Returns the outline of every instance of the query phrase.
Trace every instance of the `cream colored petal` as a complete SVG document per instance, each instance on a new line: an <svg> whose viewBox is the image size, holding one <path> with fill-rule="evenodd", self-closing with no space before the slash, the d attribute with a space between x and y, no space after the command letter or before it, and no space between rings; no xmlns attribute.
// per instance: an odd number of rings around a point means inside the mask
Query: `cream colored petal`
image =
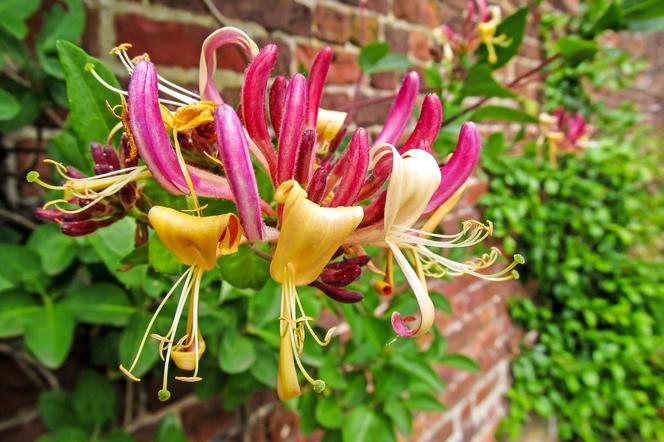
<svg viewBox="0 0 664 442"><path fill-rule="evenodd" d="M435 159L428 153L420 149L412 149L405 153L402 158L392 146L393 156L393 166L387 190L384 221L385 232L388 237L393 226L410 227L419 219L440 183L441 178L440 171Z"/></svg>

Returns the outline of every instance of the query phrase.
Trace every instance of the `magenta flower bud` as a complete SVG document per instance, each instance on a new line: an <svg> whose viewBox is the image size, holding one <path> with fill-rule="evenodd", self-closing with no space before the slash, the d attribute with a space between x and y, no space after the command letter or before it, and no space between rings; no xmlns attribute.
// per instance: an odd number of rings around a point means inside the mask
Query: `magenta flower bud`
<svg viewBox="0 0 664 442"><path fill-rule="evenodd" d="M584 134L586 130L586 123L585 119L581 114L577 112L569 121L567 125L567 136L568 140L572 143L576 143Z"/></svg>
<svg viewBox="0 0 664 442"><path fill-rule="evenodd" d="M435 210L455 193L465 183L472 173L478 161L481 147L480 135L475 125L471 122L466 122L462 126L456 147L452 155L443 167L440 168L441 174L441 181L424 212L426 214Z"/></svg>
<svg viewBox="0 0 664 442"><path fill-rule="evenodd" d="M419 76L415 71L411 71L405 77L398 93L391 107L385 124L380 134L374 142L375 145L382 143L396 144L403 132L411 115L417 96L419 89Z"/></svg>
<svg viewBox="0 0 664 442"><path fill-rule="evenodd" d="M163 123L158 98L157 77L154 65L148 61L141 61L136 66L131 76L128 91L128 114L129 124L139 154L154 178L167 192L175 194L189 194L190 190ZM232 199L232 194L226 180L207 171L191 166L186 166L187 170L196 193L200 196L228 199Z"/></svg>
<svg viewBox="0 0 664 442"><path fill-rule="evenodd" d="M306 105L306 78L301 74L295 74L291 79L288 86L284 110L284 114L279 137L277 183L281 183L293 178L300 140L303 130Z"/></svg>
<svg viewBox="0 0 664 442"><path fill-rule="evenodd" d="M66 168L68 176L74 179L83 178L87 177L86 176L85 174L73 166L67 166Z"/></svg>
<svg viewBox="0 0 664 442"><path fill-rule="evenodd" d="M359 279L361 272L361 267L357 265L350 265L343 268L334 269L326 268L321 272L320 279L323 283L337 287L344 287Z"/></svg>
<svg viewBox="0 0 664 442"><path fill-rule="evenodd" d="M276 155L267 124L265 110L265 97L267 84L270 73L277 60L278 50L276 45L272 44L264 47L248 67L242 89L242 110L243 118L248 134L256 144L267 161L271 177L275 181L277 161Z"/></svg>
<svg viewBox="0 0 664 442"><path fill-rule="evenodd" d="M325 191L330 171L330 166L329 162L326 162L315 171L307 189L308 199L315 203L320 204L323 199L326 195Z"/></svg>
<svg viewBox="0 0 664 442"><path fill-rule="evenodd" d="M45 221L53 222L57 222L62 220L63 212L56 209L52 209L36 208L34 212L37 217Z"/></svg>
<svg viewBox="0 0 664 442"><path fill-rule="evenodd" d="M335 137L330 143L328 150L327 157L331 157L337 150L344 138L348 130L347 120Z"/></svg>
<svg viewBox="0 0 664 442"><path fill-rule="evenodd" d="M262 239L265 227L262 218L257 183L249 152L249 146L241 123L233 108L222 103L214 111L217 140L217 144L229 184L235 199L245 236L251 241L257 241Z"/></svg>
<svg viewBox="0 0 664 442"><path fill-rule="evenodd" d="M339 162L344 170L338 171L343 173L341 180L337 186L334 196L329 207L348 206L354 204L357 200L367 173L369 162L369 144L367 132L362 128L358 128L354 134L347 149L342 156Z"/></svg>
<svg viewBox="0 0 664 442"><path fill-rule="evenodd" d="M138 192L138 188L136 184L132 182L127 184L120 190L118 194L119 198L124 210L127 211L131 210L134 207L139 195Z"/></svg>
<svg viewBox="0 0 664 442"><path fill-rule="evenodd" d="M358 228L360 228L375 224L383 221L385 208L386 198L387 194L384 190L380 195L373 200L369 205L364 208L364 215L363 219Z"/></svg>
<svg viewBox="0 0 664 442"><path fill-rule="evenodd" d="M271 123L277 137L279 137L280 133L283 116L283 110L285 102L288 83L287 79L282 76L277 76L273 82L270 90L269 101L269 110Z"/></svg>
<svg viewBox="0 0 664 442"><path fill-rule="evenodd" d="M426 151L432 153L431 147L435 140L440 130L443 119L443 111L441 102L437 95L433 94L428 94L424 99L422 105L419 119L413 131L405 143L399 149L399 153L402 154L411 149L418 148Z"/></svg>
<svg viewBox="0 0 664 442"><path fill-rule="evenodd" d="M306 129L303 134L301 139L296 163L295 178L303 188L307 187L310 179L313 167L314 153L316 137L316 133L315 129Z"/></svg>
<svg viewBox="0 0 664 442"><path fill-rule="evenodd" d="M310 285L319 289L325 294L332 299L338 302L345 303L355 303L359 302L363 300L363 294L343 288L338 287L334 287L317 280L310 284Z"/></svg>
<svg viewBox="0 0 664 442"><path fill-rule="evenodd" d="M120 159L116 150L112 146L108 145L103 147L102 146L103 153L107 163L111 169L111 171L118 170L122 168L120 163Z"/></svg>
<svg viewBox="0 0 664 442"><path fill-rule="evenodd" d="M60 231L64 234L70 236L83 236L94 232L101 227L111 224L106 221L84 220L82 221L77 221L67 222L63 223L60 227Z"/></svg>
<svg viewBox="0 0 664 442"><path fill-rule="evenodd" d="M94 171L95 175L97 175L109 172L107 162L102 147L99 143L93 142L90 145L90 149L92 158L94 165Z"/></svg>
<svg viewBox="0 0 664 442"><path fill-rule="evenodd" d="M327 75L333 56L333 52L329 47L325 47L317 54L312 64L309 76L306 127L315 131L316 127L318 111L320 104L323 89Z"/></svg>

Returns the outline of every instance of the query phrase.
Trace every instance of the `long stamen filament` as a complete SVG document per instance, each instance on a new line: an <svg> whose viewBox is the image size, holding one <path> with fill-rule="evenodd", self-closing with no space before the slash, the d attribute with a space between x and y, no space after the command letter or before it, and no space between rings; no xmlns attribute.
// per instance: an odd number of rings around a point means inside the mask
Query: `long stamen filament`
<svg viewBox="0 0 664 442"><path fill-rule="evenodd" d="M187 279L182 289L180 297L172 325L167 336L170 335L175 335L184 306L185 303L192 288L192 273L196 270L196 278L199 279L199 270L192 266L188 275ZM159 392L159 399L163 401L167 400L170 396L170 393L167 388L169 363L171 354L173 347L173 341L171 340L168 344L167 352L165 357L163 381L162 388Z"/></svg>
<svg viewBox="0 0 664 442"><path fill-rule="evenodd" d="M181 149L177 135L178 133L177 128L173 128L173 137L175 148L176 153L180 168L184 177L188 187L195 206L195 210L198 216L202 215L202 210L199 203L190 174L181 151Z"/></svg>
<svg viewBox="0 0 664 442"><path fill-rule="evenodd" d="M160 303L148 324L134 359L129 369L125 369L121 364L119 368L122 372L133 380L138 381L140 379L131 374L137 364L149 334L160 312L172 294L180 284L184 278L189 276L192 272L192 268L189 268L175 283Z"/></svg>

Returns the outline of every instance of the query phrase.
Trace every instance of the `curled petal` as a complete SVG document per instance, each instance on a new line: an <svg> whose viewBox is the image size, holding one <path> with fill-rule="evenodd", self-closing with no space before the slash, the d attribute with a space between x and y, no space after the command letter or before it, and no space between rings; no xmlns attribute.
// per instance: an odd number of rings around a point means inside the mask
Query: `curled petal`
<svg viewBox="0 0 664 442"><path fill-rule="evenodd" d="M428 94L424 99L421 109L420 117L413 131L405 143L399 149L400 154L412 149L417 148L425 150L431 154L431 147L439 133L443 117L443 111L441 102L437 95L433 94Z"/></svg>
<svg viewBox="0 0 664 442"><path fill-rule="evenodd" d="M156 233L167 248L184 264L190 266L195 265L207 271L213 269L219 256L233 253L237 251L242 233L242 228L235 214L228 214L202 217L185 214L174 209L161 206L153 206L148 213L148 218Z"/></svg>
<svg viewBox="0 0 664 442"><path fill-rule="evenodd" d="M355 132L346 151L339 162L343 164L343 174L341 180L337 186L334 197L329 205L332 207L352 205L356 202L367 173L369 162L369 144L367 131L359 127Z"/></svg>
<svg viewBox="0 0 664 442"><path fill-rule="evenodd" d="M368 226L376 223L383 220L384 215L387 192L385 190L377 197L367 206L364 209L364 216L362 221L359 226L360 228Z"/></svg>
<svg viewBox="0 0 664 442"><path fill-rule="evenodd" d="M288 268L292 273L295 285L307 285L316 280L323 269L344 241L362 220L363 212L361 207L322 207L308 200L306 193L295 180L291 180L281 184L275 193L275 200L284 205L281 232L270 268L271 275L274 280L280 283Z"/></svg>
<svg viewBox="0 0 664 442"><path fill-rule="evenodd" d="M300 140L303 130L306 105L306 78L301 74L295 74L290 81L288 87L284 111L284 116L280 131L279 142L277 183L281 183L293 178Z"/></svg>
<svg viewBox="0 0 664 442"><path fill-rule="evenodd" d="M251 241L257 241L262 239L265 227L262 218L257 183L249 153L249 146L241 123L235 111L229 105L223 104L217 107L214 114L217 137L217 144L220 156L223 162L225 172L235 199L245 235Z"/></svg>
<svg viewBox="0 0 664 442"><path fill-rule="evenodd" d="M307 108L306 127L309 129L315 129L316 125L320 102L324 85L333 55L333 51L329 47L325 47L317 54L312 64L309 77L308 88L308 99Z"/></svg>
<svg viewBox="0 0 664 442"><path fill-rule="evenodd" d="M426 287L399 248L388 241L388 245L415 295L417 300L420 313L420 322L417 328L411 329L407 326L398 312L393 312L391 319L393 328L397 334L403 337L414 337L423 335L430 329L433 323L435 314L435 308L430 298Z"/></svg>
<svg viewBox="0 0 664 442"><path fill-rule="evenodd" d="M285 77L281 76L277 76L274 81L270 89L269 100L269 110L271 123L277 137L279 137L283 117L283 113L288 83Z"/></svg>
<svg viewBox="0 0 664 442"><path fill-rule="evenodd" d="M374 142L374 145L385 143L394 144L399 140L410 117L416 100L419 89L419 77L417 73L413 71L405 76L400 89L391 107L385 124L380 134Z"/></svg>
<svg viewBox="0 0 664 442"><path fill-rule="evenodd" d="M259 51L258 47L248 35L239 29L232 27L224 27L215 31L206 38L202 46L199 68L199 87L201 99L220 103L224 102L214 84L213 78L216 67L216 50L220 47L227 44L237 44L245 53L250 61L257 55Z"/></svg>
<svg viewBox="0 0 664 442"><path fill-rule="evenodd" d="M157 77L154 65L148 61L142 61L136 65L130 80L128 91L128 110L129 126L139 154L157 182L167 191L174 194L188 194L189 190L175 152L171 144L162 119L161 112L158 100ZM208 172L188 165L188 169L194 188L198 195L219 198L232 199L232 195L225 179Z"/></svg>
<svg viewBox="0 0 664 442"><path fill-rule="evenodd" d="M248 67L242 89L242 101L241 105L244 122L249 135L257 145L267 161L271 177L274 179L276 174L276 155L270 134L267 125L265 110L265 94L270 73L277 60L278 50L276 45L271 44L264 47Z"/></svg>
<svg viewBox="0 0 664 442"><path fill-rule="evenodd" d="M443 167L440 168L441 180L437 190L433 195L424 213L430 213L452 196L466 181L472 173L478 161L481 147L479 132L473 123L467 122L462 126L456 147L453 154Z"/></svg>

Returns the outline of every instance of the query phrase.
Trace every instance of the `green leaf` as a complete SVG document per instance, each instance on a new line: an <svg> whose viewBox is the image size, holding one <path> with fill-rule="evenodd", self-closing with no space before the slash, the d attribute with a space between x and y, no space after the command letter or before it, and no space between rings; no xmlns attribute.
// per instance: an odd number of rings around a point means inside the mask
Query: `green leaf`
<svg viewBox="0 0 664 442"><path fill-rule="evenodd" d="M277 373L278 361L276 351L265 344L259 342L256 346L256 359L250 369L251 374L259 381L270 388L276 388L277 384Z"/></svg>
<svg viewBox="0 0 664 442"><path fill-rule="evenodd" d="M32 234L27 244L29 248L38 254L41 259L42 267L47 275L57 275L69 267L76 257L77 251L76 244L73 238L62 234L56 226L52 224L39 226Z"/></svg>
<svg viewBox="0 0 664 442"><path fill-rule="evenodd" d="M20 111L20 104L12 94L5 90L0 88L0 120L4 121L6 120L10 120L18 115Z"/></svg>
<svg viewBox="0 0 664 442"><path fill-rule="evenodd" d="M119 345L119 355L123 367L129 369L131 366L147 328L151 315L144 313L140 313L133 316L124 330L121 337ZM153 339L148 336L139 359L132 373L139 378L150 370L158 359L158 343ZM155 332L154 328L151 332Z"/></svg>
<svg viewBox="0 0 664 442"><path fill-rule="evenodd" d="M536 123L538 122L537 118L530 115L517 109L505 106L493 105L489 105L480 108L469 117L469 120L474 121L506 121L526 123Z"/></svg>
<svg viewBox="0 0 664 442"><path fill-rule="evenodd" d="M495 49L497 57L497 62L490 67L493 69L497 69L503 66L517 54L522 42L526 30L527 20L529 10L528 6L523 6L507 17L497 26L495 36L505 35L508 43L504 45L496 45ZM487 52L486 48L483 44L478 50L478 58L483 62L487 62Z"/></svg>
<svg viewBox="0 0 664 442"><path fill-rule="evenodd" d="M65 123L64 128L48 143L48 150L51 157L56 160L75 167L80 170L85 170L90 168L90 160L87 154L88 150L82 148L71 127L70 118L68 118Z"/></svg>
<svg viewBox="0 0 664 442"><path fill-rule="evenodd" d="M593 57L598 50L598 46L596 42L591 40L586 40L580 37L572 35L564 37L558 40L557 45L560 52L565 60L573 66L577 65L585 60Z"/></svg>
<svg viewBox="0 0 664 442"><path fill-rule="evenodd" d="M250 338L246 337L235 332L229 332L224 335L221 342L218 359L219 365L224 372L234 374L241 373L249 369L256 360L256 355L253 342Z"/></svg>
<svg viewBox="0 0 664 442"><path fill-rule="evenodd" d="M624 19L629 30L635 32L642 32L659 31L664 30L664 4L659 0L637 0L623 6Z"/></svg>
<svg viewBox="0 0 664 442"><path fill-rule="evenodd" d="M31 294L19 291L11 291L0 294L0 338L6 338L20 335L24 333L24 327L30 316L39 311L39 306Z"/></svg>
<svg viewBox="0 0 664 442"><path fill-rule="evenodd" d="M80 422L87 423L90 428L98 427L114 419L117 409L117 397L113 384L105 377L91 370L84 370L81 374L73 394L73 405Z"/></svg>
<svg viewBox="0 0 664 442"><path fill-rule="evenodd" d="M278 328L277 320L278 320L280 308L280 286L270 279L265 286L259 291L253 294L248 300L248 321L254 328L260 328L267 324L272 323Z"/></svg>
<svg viewBox="0 0 664 442"><path fill-rule="evenodd" d="M15 287L24 282L29 283L40 288L44 289L42 279L40 258L36 253L24 246L12 244L0 244L0 279L4 280L10 287Z"/></svg>
<svg viewBox="0 0 664 442"><path fill-rule="evenodd" d="M393 355L390 361L391 365L403 372L419 379L428 385L433 391L440 392L444 389L445 384L434 370L424 361L411 358L404 357L397 355Z"/></svg>
<svg viewBox="0 0 664 442"><path fill-rule="evenodd" d="M58 368L66 358L72 345L75 326L75 320L65 305L49 301L29 317L25 325L25 345L44 366L53 369Z"/></svg>
<svg viewBox="0 0 664 442"><path fill-rule="evenodd" d="M376 441L370 431L375 419L375 416L371 409L363 405L354 409L345 417L342 428L342 438L343 442L371 442Z"/></svg>
<svg viewBox="0 0 664 442"><path fill-rule="evenodd" d="M88 442L89 438L88 434L83 430L79 428L71 426L73 427L67 427L61 428L56 431L52 434L48 434L41 437L37 439L37 442Z"/></svg>
<svg viewBox="0 0 664 442"><path fill-rule="evenodd" d="M324 428L333 429L341 428L344 421L344 415L341 409L338 399L333 395L329 395L321 397L317 404L315 413L316 419Z"/></svg>
<svg viewBox="0 0 664 442"><path fill-rule="evenodd" d="M154 439L155 442L187 442L187 437L177 419L174 415L167 415L160 424Z"/></svg>
<svg viewBox="0 0 664 442"><path fill-rule="evenodd" d="M61 428L78 426L79 424L72 402L72 397L71 393L63 391L47 391L40 394L39 399L39 409L40 415L45 425L49 430L54 431Z"/></svg>
<svg viewBox="0 0 664 442"><path fill-rule="evenodd" d="M158 235L154 234L149 238L148 249L148 259L151 266L158 272L171 275L180 274L183 266L175 256L164 244L160 239Z"/></svg>
<svg viewBox="0 0 664 442"><path fill-rule="evenodd" d="M413 64L406 54L396 53L389 53L381 59L370 68L364 71L368 75L376 73L391 71L404 71L412 67Z"/></svg>
<svg viewBox="0 0 664 442"><path fill-rule="evenodd" d="M401 433L407 436L412 432L412 413L406 408L401 400L393 399L385 403L384 411L391 419L394 424Z"/></svg>
<svg viewBox="0 0 664 442"><path fill-rule="evenodd" d="M147 267L143 265L135 267L126 271L121 271L122 265L122 259L134 250L134 242L135 220L127 217L86 237L110 272L122 283L131 288L137 288L142 286L147 271Z"/></svg>
<svg viewBox="0 0 664 442"><path fill-rule="evenodd" d="M68 294L63 301L78 320L82 322L105 325L106 324L119 326L126 325L135 309L130 303L129 299L124 291L118 286L108 283L100 283L89 286L80 288Z"/></svg>
<svg viewBox="0 0 664 442"><path fill-rule="evenodd" d="M238 248L236 253L220 257L218 264L218 268L223 280L238 288L251 288L256 290L260 290L270 278L270 272L269 270L270 262L257 256L248 246L243 245Z"/></svg>
<svg viewBox="0 0 664 442"><path fill-rule="evenodd" d="M478 364L474 361L465 355L454 353L443 355L439 360L440 363L448 366L458 368L466 371L473 372L479 372L480 368Z"/></svg>
<svg viewBox="0 0 664 442"><path fill-rule="evenodd" d="M415 393L417 394L412 394L409 398L405 400L405 406L410 409L422 411L433 411L440 412L446 410L446 406L439 401L433 396L425 393Z"/></svg>
<svg viewBox="0 0 664 442"><path fill-rule="evenodd" d="M369 44L361 49L361 51L358 57L358 62L360 69L366 73L369 70L390 52L390 45L386 42L375 42Z"/></svg>
<svg viewBox="0 0 664 442"><path fill-rule="evenodd" d="M54 57L56 50L56 42L59 40L66 40L75 43L79 41L85 25L85 11L81 0L66 0L67 6L67 11L59 4L56 4L43 14L43 25L41 30L35 40L37 48L37 55L45 71L49 74L57 78L62 79L63 75L62 69L56 57Z"/></svg>
<svg viewBox="0 0 664 442"><path fill-rule="evenodd" d="M25 22L32 14L36 12L40 5L41 0L3 0L0 4L0 27L5 30L17 39L23 39L27 34L28 29Z"/></svg>
<svg viewBox="0 0 664 442"><path fill-rule="evenodd" d="M120 87L111 71L98 60L88 55L81 49L69 42L60 40L56 44L63 70L67 88L72 126L80 141L80 148L89 165L86 171L91 172L91 155L89 151L90 142L104 142L117 120L107 109L106 100L112 106L118 103L118 95L101 85L85 67L90 65L94 66L95 70L106 82L115 87Z"/></svg>
<svg viewBox="0 0 664 442"><path fill-rule="evenodd" d="M486 64L477 64L470 68L464 81L460 93L464 96L499 97L504 98L514 97L514 93L502 86L493 78L491 68Z"/></svg>

